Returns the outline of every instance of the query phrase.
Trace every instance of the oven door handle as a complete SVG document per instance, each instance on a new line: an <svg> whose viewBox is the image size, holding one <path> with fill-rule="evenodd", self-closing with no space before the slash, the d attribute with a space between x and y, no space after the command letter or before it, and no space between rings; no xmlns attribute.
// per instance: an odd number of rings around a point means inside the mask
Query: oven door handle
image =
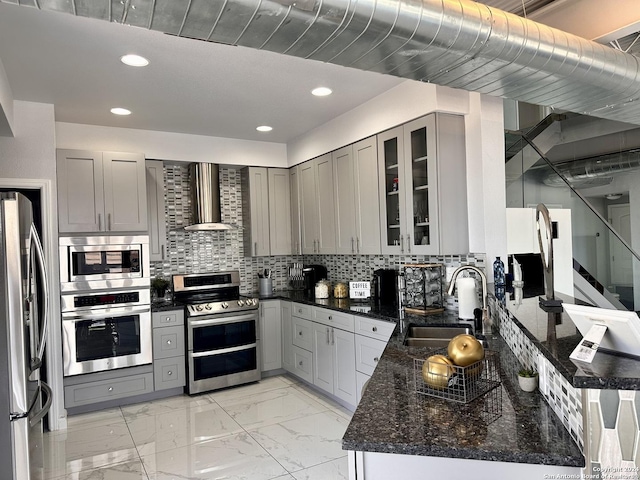
<svg viewBox="0 0 640 480"><path fill-rule="evenodd" d="M212 318L197 320L190 318L188 322L190 326L195 327L199 327L211 325L217 325L231 323L238 323L242 321L248 321L256 319L256 312L252 313L243 315L236 315L228 317Z"/></svg>
<svg viewBox="0 0 640 480"><path fill-rule="evenodd" d="M112 309L104 309L81 312L68 312L62 314L63 321L76 320L85 320L102 319L106 317L120 316L122 315L147 313L151 311L150 306L143 306L141 307L119 307Z"/></svg>
<svg viewBox="0 0 640 480"><path fill-rule="evenodd" d="M240 346L223 349L211 350L212 351L194 353L190 352L189 354L192 358L196 358L215 355L230 353L246 350L253 348L257 348L257 343L253 343L251 344L245 344Z"/></svg>

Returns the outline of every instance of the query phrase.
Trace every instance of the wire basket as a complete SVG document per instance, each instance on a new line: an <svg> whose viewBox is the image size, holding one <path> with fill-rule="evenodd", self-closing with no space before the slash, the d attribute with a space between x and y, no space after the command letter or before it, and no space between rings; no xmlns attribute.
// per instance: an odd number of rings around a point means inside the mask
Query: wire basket
<svg viewBox="0 0 640 480"><path fill-rule="evenodd" d="M500 385L500 379L497 364L497 356L495 352L485 350L485 358L466 367L455 366L445 367L443 374L429 373L427 377L428 383L424 379L422 373L426 363L431 363L429 360L414 358L414 380L416 392L426 395L445 399L461 403L467 403L492 390ZM442 349L432 353L447 356L447 349ZM437 365L442 371L442 364ZM439 368L435 368L436 373Z"/></svg>

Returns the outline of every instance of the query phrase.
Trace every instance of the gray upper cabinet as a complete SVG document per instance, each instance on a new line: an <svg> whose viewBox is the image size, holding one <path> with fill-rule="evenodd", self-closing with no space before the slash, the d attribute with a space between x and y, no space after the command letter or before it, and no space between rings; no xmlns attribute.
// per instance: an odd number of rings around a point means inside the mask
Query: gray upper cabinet
<svg viewBox="0 0 640 480"><path fill-rule="evenodd" d="M244 239L245 255L250 256L281 255L290 255L292 246L291 219L290 177L287 169L256 167L246 167L242 172Z"/></svg>
<svg viewBox="0 0 640 480"><path fill-rule="evenodd" d="M270 255L290 255L292 251L291 201L290 188L290 179L289 170L285 169L268 168L269 215L269 223Z"/></svg>
<svg viewBox="0 0 640 480"><path fill-rule="evenodd" d="M59 216L59 229L60 233L123 232L136 232L147 231L147 206L145 162L143 154L80 151L74 150L57 150L57 169Z"/></svg>
<svg viewBox="0 0 640 480"><path fill-rule="evenodd" d="M148 160L145 162L146 170L146 181L147 197L148 219L149 235L150 257L150 261L163 261L165 258L166 240L167 242L166 231L165 200L164 195L164 175L163 162L158 160Z"/></svg>
<svg viewBox="0 0 640 480"><path fill-rule="evenodd" d="M378 172L376 138L372 137L333 152L336 214L336 253L343 254L380 254L380 246Z"/></svg>
<svg viewBox="0 0 640 480"><path fill-rule="evenodd" d="M261 167L246 167L242 172L243 210L244 238L244 248L246 256L264 256L270 254L269 235L269 204L268 179L267 168Z"/></svg>
<svg viewBox="0 0 640 480"><path fill-rule="evenodd" d="M291 230L291 252L295 255L302 255L301 227L300 214L300 182L298 166L294 166L289 170L290 180Z"/></svg>
<svg viewBox="0 0 640 480"><path fill-rule="evenodd" d="M302 252L306 254L328 254L335 253L336 243L335 210L333 168L333 158L331 154L326 154L313 160L304 163L298 166L300 178L301 208Z"/></svg>
<svg viewBox="0 0 640 480"><path fill-rule="evenodd" d="M432 255L468 252L468 223L466 189L466 166L464 120L461 116L437 113L429 115L378 135L380 199L380 223L382 230L382 252L389 254L415 254Z"/></svg>

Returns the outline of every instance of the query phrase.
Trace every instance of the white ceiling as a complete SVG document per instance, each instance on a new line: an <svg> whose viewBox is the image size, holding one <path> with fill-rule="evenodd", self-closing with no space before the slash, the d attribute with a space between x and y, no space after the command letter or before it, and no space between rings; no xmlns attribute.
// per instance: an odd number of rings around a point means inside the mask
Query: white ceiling
<svg viewBox="0 0 640 480"><path fill-rule="evenodd" d="M55 104L56 121L184 133L285 143L380 94L405 80L399 78L240 47L235 47L170 36L158 32L59 13L0 3L0 60L4 66L15 99ZM548 3L562 6L561 18L573 18L579 2L593 4L594 0L486 0L482 2L519 14L525 6L527 14ZM150 59L151 63L146 69L127 67L118 61L124 53L138 53ZM320 85L332 87L334 94L323 98L312 97L309 90ZM113 116L108 110L115 106L126 107L134 112L128 117ZM275 127L271 133L257 133L255 127L264 123ZM636 0L610 0L619 2Z"/></svg>
<svg viewBox="0 0 640 480"><path fill-rule="evenodd" d="M4 67L15 99L54 104L56 121L285 143L405 81L399 78L250 49L186 39L113 23L0 3L0 59ZM151 63L144 69L124 66L118 59L125 53L136 53L147 57ZM310 90L321 85L333 88L332 96L322 98L311 96ZM115 106L127 107L134 113L127 117L118 117L108 111ZM275 129L268 133L257 132L254 127L266 124Z"/></svg>

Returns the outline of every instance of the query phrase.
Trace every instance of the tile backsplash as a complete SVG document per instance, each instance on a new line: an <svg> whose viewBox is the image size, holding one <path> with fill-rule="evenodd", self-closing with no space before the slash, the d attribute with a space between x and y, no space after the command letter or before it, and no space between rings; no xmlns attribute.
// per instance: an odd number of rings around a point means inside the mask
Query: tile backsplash
<svg viewBox="0 0 640 480"><path fill-rule="evenodd" d="M164 163L165 208L167 227L166 259L161 262L151 262L151 276L169 276L179 273L197 273L228 270L239 270L242 284L241 291L247 294L258 290L257 274L267 268L272 269L274 280L274 289L279 290L287 288L289 265L293 262L302 262L308 264L321 264L327 266L329 281L371 280L374 269L383 268L401 268L402 264L436 262L449 267L456 267L462 264L471 264L485 268L485 255L470 254L430 257L411 255L317 255L258 257L244 257L243 229L218 232L188 232L181 229L190 223L190 189L187 164ZM220 171L222 221L242 226L241 170L221 166ZM455 299L448 299L449 307L455 308Z"/></svg>

